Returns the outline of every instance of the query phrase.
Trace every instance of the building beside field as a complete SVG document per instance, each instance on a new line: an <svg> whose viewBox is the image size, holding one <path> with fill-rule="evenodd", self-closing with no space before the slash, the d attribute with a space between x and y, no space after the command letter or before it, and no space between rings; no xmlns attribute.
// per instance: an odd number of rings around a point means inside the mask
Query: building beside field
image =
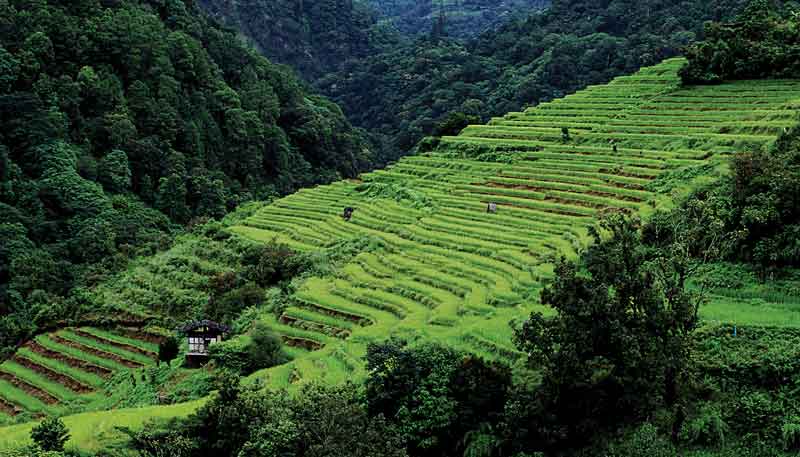
<svg viewBox="0 0 800 457"><path fill-rule="evenodd" d="M180 328L180 333L186 336L188 345L188 351L186 355L186 364L190 366L199 366L207 362L209 358L209 349L211 345L223 341L224 337L230 332L230 327L210 320L199 320L190 322Z"/></svg>

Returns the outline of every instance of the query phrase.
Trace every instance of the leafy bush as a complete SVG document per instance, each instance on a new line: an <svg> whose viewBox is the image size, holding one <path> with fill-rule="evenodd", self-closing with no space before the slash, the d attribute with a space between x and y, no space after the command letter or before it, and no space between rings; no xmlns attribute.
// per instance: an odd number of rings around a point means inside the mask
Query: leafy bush
<svg viewBox="0 0 800 457"><path fill-rule="evenodd" d="M211 345L209 349L209 358L219 366L243 374L248 374L254 371L278 365L287 361L281 340L269 327L263 324L257 324L247 335Z"/></svg>
<svg viewBox="0 0 800 457"><path fill-rule="evenodd" d="M283 352L283 346L280 337L273 332L270 328L262 324L257 324L250 334L250 342L247 347L247 352L250 369L254 371L278 365L287 361L287 359Z"/></svg>
<svg viewBox="0 0 800 457"><path fill-rule="evenodd" d="M40 448L45 451L51 451L60 452L64 450L64 446L70 437L69 431L61 419L54 417L50 417L45 419L31 430L31 437L34 443Z"/></svg>
<svg viewBox="0 0 800 457"><path fill-rule="evenodd" d="M239 373L244 373L249 372L250 363L248 356L248 348L249 339L245 337L239 337L216 343L209 347L209 357L216 365L233 371Z"/></svg>
<svg viewBox="0 0 800 457"><path fill-rule="evenodd" d="M744 433L750 433L760 435L774 435L778 428L783 406L778 402L772 399L768 393L761 391L757 391L740 396L736 402L735 408L735 412L729 420L731 426Z"/></svg>
<svg viewBox="0 0 800 457"><path fill-rule="evenodd" d="M785 419L781 427L781 434L783 445L785 450L796 450L800 449L800 416L792 416Z"/></svg>
<svg viewBox="0 0 800 457"><path fill-rule="evenodd" d="M159 344L158 356L158 360L159 364L163 362L168 364L177 357L180 351L180 343L178 339L174 336L170 336L165 339Z"/></svg>
<svg viewBox="0 0 800 457"><path fill-rule="evenodd" d="M635 430L628 438L621 442L610 447L608 457L672 457L677 455L677 451L670 441L664 437L660 435L658 429L653 425L649 423L645 423Z"/></svg>
<svg viewBox="0 0 800 457"><path fill-rule="evenodd" d="M723 419L721 411L717 405L705 404L696 416L685 422L680 432L680 437L682 441L692 444L713 446L724 445L729 429L728 425Z"/></svg>

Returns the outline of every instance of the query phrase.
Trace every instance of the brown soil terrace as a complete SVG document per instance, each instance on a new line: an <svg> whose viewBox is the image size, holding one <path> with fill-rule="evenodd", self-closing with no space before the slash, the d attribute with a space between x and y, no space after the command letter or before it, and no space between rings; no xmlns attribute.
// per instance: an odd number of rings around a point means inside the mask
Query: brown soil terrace
<svg viewBox="0 0 800 457"><path fill-rule="evenodd" d="M300 328L305 330L316 331L324 334L333 336L341 339L345 339L351 335L349 330L302 319L286 315L282 315L279 320L282 323L296 328Z"/></svg>
<svg viewBox="0 0 800 457"><path fill-rule="evenodd" d="M298 347L303 348L307 350L314 351L318 350L324 347L324 344L311 340L303 338L289 336L283 335L282 338L285 344L292 347Z"/></svg>
<svg viewBox="0 0 800 457"><path fill-rule="evenodd" d="M316 304L308 302L302 302L301 307L309 308L318 313L339 319L356 323L362 326L370 325L373 323L369 318L345 312L326 308Z"/></svg>
<svg viewBox="0 0 800 457"><path fill-rule="evenodd" d="M56 360L74 368L106 378L110 376L112 372L110 369L98 366L86 361L72 357L62 353L50 350L34 341L32 341L23 346L38 354L47 358Z"/></svg>
<svg viewBox="0 0 800 457"><path fill-rule="evenodd" d="M526 177L521 177L518 175L509 175L501 173L495 176L497 178L504 178L520 180L533 179L541 181L571 185L581 185L574 182L558 179L532 177L530 178ZM640 190L644 191L646 190L644 186L640 184L620 182L599 177L595 179L603 181L606 185L618 188L625 189ZM476 183L473 185L482 185L482 183Z"/></svg>
<svg viewBox="0 0 800 457"><path fill-rule="evenodd" d="M598 170L599 173L612 174L619 176L626 177L636 178L650 180L654 180L655 177L648 175L642 175L624 171L615 171L611 169L604 169L602 168Z"/></svg>
<svg viewBox="0 0 800 457"><path fill-rule="evenodd" d="M92 392L93 389L79 382L72 378L41 365L32 360L19 355L13 357L12 361L37 373L48 379L64 386L76 393L81 394Z"/></svg>
<svg viewBox="0 0 800 457"><path fill-rule="evenodd" d="M4 414L8 416L15 416L20 410L18 407L6 401L2 398L0 398L0 413Z"/></svg>
<svg viewBox="0 0 800 457"><path fill-rule="evenodd" d="M38 399L47 404L54 404L59 403L59 399L47 392L37 387L6 372L0 371L0 379L6 381L30 395Z"/></svg>
<svg viewBox="0 0 800 457"><path fill-rule="evenodd" d="M128 368L139 368L143 366L141 363L125 359L115 354L99 350L64 338L57 335L50 335L51 339L60 344L106 359L112 360Z"/></svg>
<svg viewBox="0 0 800 457"><path fill-rule="evenodd" d="M554 208L531 208L523 205L519 205L510 203L497 203L498 207L505 206L512 207L523 210L535 211L540 212L557 214L565 216L580 218L591 218L592 216L584 214L579 213L575 213L560 209ZM489 204L489 201L480 201L484 204Z"/></svg>
<svg viewBox="0 0 800 457"><path fill-rule="evenodd" d="M137 329L133 328L121 327L112 330L112 332L128 338L134 339L154 344L159 344L164 341L165 337Z"/></svg>
<svg viewBox="0 0 800 457"><path fill-rule="evenodd" d="M484 184L480 183L473 184L478 186L483 185L490 187L499 188L514 189L532 191L546 193L552 191L557 191L602 197L631 202L640 203L644 201L643 199L635 197L593 190L588 190L584 192L579 192L572 190L553 189L539 186L517 185L506 184L489 181Z"/></svg>
<svg viewBox="0 0 800 457"><path fill-rule="evenodd" d="M98 342L107 345L115 347L119 349L149 357L155 357L156 353L128 344L118 342L98 336L80 329L70 329L70 331L78 335Z"/></svg>
<svg viewBox="0 0 800 457"><path fill-rule="evenodd" d="M536 201L545 201L552 202L564 205L582 207L592 209L601 209L609 207L608 205L568 199L560 197L556 197L546 194L549 190L538 190L538 192L545 193L543 200L514 196L510 197ZM509 197L509 196L497 193L486 191L480 191L470 190L469 193L479 195L495 195L501 197Z"/></svg>

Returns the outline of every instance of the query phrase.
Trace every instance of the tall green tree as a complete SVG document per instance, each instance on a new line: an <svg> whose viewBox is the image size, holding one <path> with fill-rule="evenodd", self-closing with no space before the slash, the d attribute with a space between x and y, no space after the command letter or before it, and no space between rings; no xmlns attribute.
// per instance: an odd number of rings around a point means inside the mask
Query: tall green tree
<svg viewBox="0 0 800 457"><path fill-rule="evenodd" d="M520 350L528 354L530 365L543 370L543 379L530 412L529 439L550 450L582 445L601 431L644 418L658 407L675 407L679 399L679 387L689 364L689 336L697 325L698 298L685 289L684 262L690 260L667 251L654 251L642 242L642 231L637 221L622 216L615 216L603 221L602 231L595 231L595 244L586 251L579 264L563 260L557 265L555 279L542 291L542 302L556 310L553 319L536 312L516 332L515 339Z"/></svg>

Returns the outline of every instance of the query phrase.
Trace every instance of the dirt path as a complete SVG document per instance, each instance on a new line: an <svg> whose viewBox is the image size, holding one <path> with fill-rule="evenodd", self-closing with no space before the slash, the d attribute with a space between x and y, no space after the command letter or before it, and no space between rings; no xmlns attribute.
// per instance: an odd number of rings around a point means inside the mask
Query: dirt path
<svg viewBox="0 0 800 457"><path fill-rule="evenodd" d="M60 402L58 398L39 388L6 372L0 371L0 379L4 380L32 396L37 398L47 404L55 404Z"/></svg>
<svg viewBox="0 0 800 457"><path fill-rule="evenodd" d="M300 306L321 314L338 319L355 323L361 326L365 326L373 324L372 320L366 317L346 312L323 307L314 303L308 302L303 302Z"/></svg>
<svg viewBox="0 0 800 457"><path fill-rule="evenodd" d="M143 366L141 363L125 359L115 354L99 350L64 338L56 335L50 335L49 337L58 343L105 359L112 360L128 368L139 368Z"/></svg>
<svg viewBox="0 0 800 457"><path fill-rule="evenodd" d="M33 341L32 341L23 346L34 352L47 358L56 360L74 368L106 378L112 374L112 370L98 366L86 361L72 357L62 353L51 350Z"/></svg>
<svg viewBox="0 0 800 457"><path fill-rule="evenodd" d="M157 356L155 353L143 349L129 344L117 342L112 340L107 339L79 329L70 329L71 332L76 334L85 338L91 339L100 343L118 348L119 349L153 358Z"/></svg>
<svg viewBox="0 0 800 457"><path fill-rule="evenodd" d="M315 341L297 337L292 337L283 335L282 338L285 344L292 347L298 347L306 349L311 351L315 351L320 349L325 346L320 343Z"/></svg>
<svg viewBox="0 0 800 457"><path fill-rule="evenodd" d="M81 383L76 380L61 373L55 371L32 360L19 355L15 355L12 361L33 371L47 378L52 381L64 386L74 392L79 394L90 393L93 389Z"/></svg>
<svg viewBox="0 0 800 457"><path fill-rule="evenodd" d="M111 332L129 338L154 344L159 344L164 341L165 337L137 329L133 328L123 327L112 329Z"/></svg>

